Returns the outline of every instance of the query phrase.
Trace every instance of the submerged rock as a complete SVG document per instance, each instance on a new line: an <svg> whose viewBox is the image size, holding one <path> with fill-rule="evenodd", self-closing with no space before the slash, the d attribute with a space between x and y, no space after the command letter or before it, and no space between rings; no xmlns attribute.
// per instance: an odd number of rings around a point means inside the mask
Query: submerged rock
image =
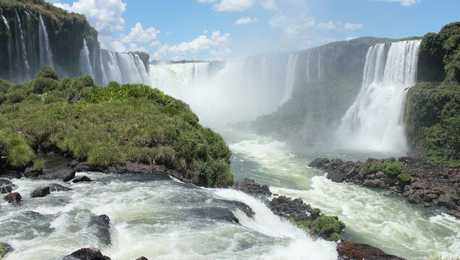
<svg viewBox="0 0 460 260"><path fill-rule="evenodd" d="M51 193L49 185L45 187L41 187L34 190L31 195L32 198L36 198L45 197Z"/></svg>
<svg viewBox="0 0 460 260"><path fill-rule="evenodd" d="M5 179L0 179L0 193L5 194L5 193L9 193L18 188L17 187L17 186L10 181Z"/></svg>
<svg viewBox="0 0 460 260"><path fill-rule="evenodd" d="M342 241L337 246L337 251L339 255L339 260L360 260L364 259L381 260L403 260L405 259L395 256L386 254L386 253L379 249L368 245L362 244L357 244L350 241Z"/></svg>
<svg viewBox="0 0 460 260"><path fill-rule="evenodd" d="M84 176L79 176L81 177L77 177L71 182L75 183L90 182L92 182L92 179L88 178L90 177Z"/></svg>
<svg viewBox="0 0 460 260"><path fill-rule="evenodd" d="M101 242L106 245L110 245L111 244L110 223L110 218L106 215L101 215L97 216L92 216L88 225L89 227L93 227L96 231L96 235Z"/></svg>
<svg viewBox="0 0 460 260"><path fill-rule="evenodd" d="M239 220L230 209L226 208L218 207L205 207L203 208L197 208L189 210L188 213L190 213L197 216L201 219L208 219L222 221L233 223L239 223Z"/></svg>
<svg viewBox="0 0 460 260"><path fill-rule="evenodd" d="M111 258L102 254L101 251L95 248L82 248L65 257L64 256L64 260L111 260Z"/></svg>
<svg viewBox="0 0 460 260"><path fill-rule="evenodd" d="M12 251L13 251L13 248L8 244L0 242L0 259L1 259L7 254Z"/></svg>
<svg viewBox="0 0 460 260"><path fill-rule="evenodd" d="M9 203L15 205L20 205L20 204L22 200L22 195L21 197L20 193L14 192L12 193L10 193L4 197L4 201L5 200Z"/></svg>
<svg viewBox="0 0 460 260"><path fill-rule="evenodd" d="M255 180L249 179L244 179L244 180L237 182L234 186L235 189L246 193L254 196L263 197L268 197L272 195L271 191L267 185L261 185L255 182Z"/></svg>
<svg viewBox="0 0 460 260"><path fill-rule="evenodd" d="M72 189L59 184L53 184L49 185L50 192L56 192L67 191L71 191Z"/></svg>
<svg viewBox="0 0 460 260"><path fill-rule="evenodd" d="M142 256L142 257L137 258L136 260L148 260L148 258Z"/></svg>

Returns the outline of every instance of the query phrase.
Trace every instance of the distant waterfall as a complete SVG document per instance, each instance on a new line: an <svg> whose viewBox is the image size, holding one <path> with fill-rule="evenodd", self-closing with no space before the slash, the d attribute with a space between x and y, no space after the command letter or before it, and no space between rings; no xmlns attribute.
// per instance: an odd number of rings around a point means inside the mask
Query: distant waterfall
<svg viewBox="0 0 460 260"><path fill-rule="evenodd" d="M87 43L86 39L84 39L83 44L83 46L80 55L80 67L81 73L91 76L93 78L95 78L95 76L92 64L91 62L90 53Z"/></svg>
<svg viewBox="0 0 460 260"><path fill-rule="evenodd" d="M40 59L40 65L48 65L54 68L52 51L50 47L48 34L46 26L41 15L39 17L39 47L40 51L39 55Z"/></svg>
<svg viewBox="0 0 460 260"><path fill-rule="evenodd" d="M299 54L291 54L289 57L287 65L286 74L285 92L280 104L281 105L285 104L291 97L294 89L297 73L296 68L297 70L297 65L299 57Z"/></svg>
<svg viewBox="0 0 460 260"><path fill-rule="evenodd" d="M403 110L407 89L416 84L416 74L419 48L421 40L396 42L389 44L378 44L369 48L366 59L362 88L354 103L345 114L338 131L338 136L342 144L347 148L362 150L370 150L387 153L406 154L407 148L403 118Z"/></svg>
<svg viewBox="0 0 460 260"><path fill-rule="evenodd" d="M115 81L123 84L130 83L141 83L148 84L150 81L149 73L139 55L134 53L119 53L105 50L101 50L100 56L100 60L102 75L101 75L103 84L106 84L110 81Z"/></svg>
<svg viewBox="0 0 460 260"><path fill-rule="evenodd" d="M31 67L30 69L30 64L28 60L28 50L27 50L25 38L23 30L23 25L20 17L18 13L16 13L17 22L19 27L20 42L21 50L23 61L25 68L25 72L26 78L29 78L31 76L30 73ZM18 52L19 50L19 46L16 48Z"/></svg>

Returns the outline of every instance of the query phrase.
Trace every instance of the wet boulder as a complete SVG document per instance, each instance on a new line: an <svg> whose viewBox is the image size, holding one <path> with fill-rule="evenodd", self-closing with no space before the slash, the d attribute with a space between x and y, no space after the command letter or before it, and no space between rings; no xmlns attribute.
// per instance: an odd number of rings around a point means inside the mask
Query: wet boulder
<svg viewBox="0 0 460 260"><path fill-rule="evenodd" d="M4 197L4 201L5 200L9 203L15 205L19 205L22 201L22 197L19 193L15 192L11 193L10 193Z"/></svg>
<svg viewBox="0 0 460 260"><path fill-rule="evenodd" d="M95 248L82 248L65 257L64 256L64 260L111 260L111 258L102 254L101 251Z"/></svg>
<svg viewBox="0 0 460 260"><path fill-rule="evenodd" d="M75 171L72 171L68 172L68 173L64 175L62 180L65 182L68 182L74 179L76 174L76 172Z"/></svg>
<svg viewBox="0 0 460 260"><path fill-rule="evenodd" d="M17 187L17 186L10 181L6 179L0 179L0 193L4 194L9 193L18 188Z"/></svg>
<svg viewBox="0 0 460 260"><path fill-rule="evenodd" d="M95 229L96 235L101 242L106 245L110 245L111 243L110 222L110 218L106 215L100 215L98 216L92 216L89 222L88 226Z"/></svg>
<svg viewBox="0 0 460 260"><path fill-rule="evenodd" d="M137 260L147 260L149 259L143 256L136 259Z"/></svg>
<svg viewBox="0 0 460 260"><path fill-rule="evenodd" d="M339 256L339 260L359 260L363 259L384 260L403 260L405 259L395 256L386 254L386 253L379 249L368 245L362 244L357 244L350 241L342 241L337 246L337 251Z"/></svg>
<svg viewBox="0 0 460 260"><path fill-rule="evenodd" d="M92 182L92 179L88 178L90 177L84 176L81 176L74 178L72 182L75 183L79 183Z"/></svg>
<svg viewBox="0 0 460 260"><path fill-rule="evenodd" d="M56 192L71 191L72 189L59 184L52 184L50 185L49 186L50 192Z"/></svg>
<svg viewBox="0 0 460 260"><path fill-rule="evenodd" d="M254 180L250 179L245 179L236 183L234 186L234 188L248 194L260 197L268 197L272 195L271 191L267 185L261 185L255 182Z"/></svg>
<svg viewBox="0 0 460 260"><path fill-rule="evenodd" d="M51 193L50 187L48 186L44 187L40 187L34 190L31 195L32 198L38 198L45 197Z"/></svg>
<svg viewBox="0 0 460 260"><path fill-rule="evenodd" d="M189 214L194 215L200 218L201 219L208 219L212 220L223 221L233 223L239 223L239 222L238 218L234 215L231 209L220 207L205 207L203 208L197 208L189 210Z"/></svg>

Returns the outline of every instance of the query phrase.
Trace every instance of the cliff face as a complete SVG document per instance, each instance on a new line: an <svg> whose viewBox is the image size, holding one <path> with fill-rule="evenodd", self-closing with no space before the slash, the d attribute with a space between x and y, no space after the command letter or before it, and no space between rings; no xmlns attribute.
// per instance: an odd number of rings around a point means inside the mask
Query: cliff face
<svg viewBox="0 0 460 260"><path fill-rule="evenodd" d="M361 87L364 66L367 52L369 47L374 44L386 41L385 39L367 38L361 38L355 40L330 44L301 52L295 74L294 87L291 98L274 113L257 119L254 125L259 133L271 135L286 140L290 140L298 144L304 145L325 144L336 130L345 112L353 102Z"/></svg>
<svg viewBox="0 0 460 260"><path fill-rule="evenodd" d="M0 78L19 82L32 79L42 66L46 65L54 68L60 76L78 76L87 73L100 83L105 83L118 78L110 78L106 76L109 67L109 62L115 62L111 60L103 60L96 30L90 26L84 16L67 12L41 0L0 0L0 61ZM144 70L148 72L148 55L133 54L144 66Z"/></svg>
<svg viewBox="0 0 460 260"><path fill-rule="evenodd" d="M445 164L452 166L460 166L460 112L460 23L454 23L446 26L437 34L431 33L424 37L421 47L418 71L418 84L409 90L406 106L406 114L405 119L408 138L415 155L434 163Z"/></svg>

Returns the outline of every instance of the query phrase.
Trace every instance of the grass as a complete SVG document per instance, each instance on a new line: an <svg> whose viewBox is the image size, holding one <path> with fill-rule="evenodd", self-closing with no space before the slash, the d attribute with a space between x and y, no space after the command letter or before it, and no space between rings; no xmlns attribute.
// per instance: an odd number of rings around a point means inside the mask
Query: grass
<svg viewBox="0 0 460 260"><path fill-rule="evenodd" d="M233 177L229 165L231 153L222 138L211 130L200 126L198 118L185 103L168 96L157 90L144 85L120 85L115 82L104 88L97 87L92 79L87 77L59 80L51 71L42 71L36 79L23 85L12 86L7 84L0 92L0 111L2 115L0 122L0 142L6 161L7 167L21 167L34 165L37 151L54 149L97 167L124 166L127 162L160 165L179 172L186 178L198 185L216 187L227 186L233 184Z"/></svg>

